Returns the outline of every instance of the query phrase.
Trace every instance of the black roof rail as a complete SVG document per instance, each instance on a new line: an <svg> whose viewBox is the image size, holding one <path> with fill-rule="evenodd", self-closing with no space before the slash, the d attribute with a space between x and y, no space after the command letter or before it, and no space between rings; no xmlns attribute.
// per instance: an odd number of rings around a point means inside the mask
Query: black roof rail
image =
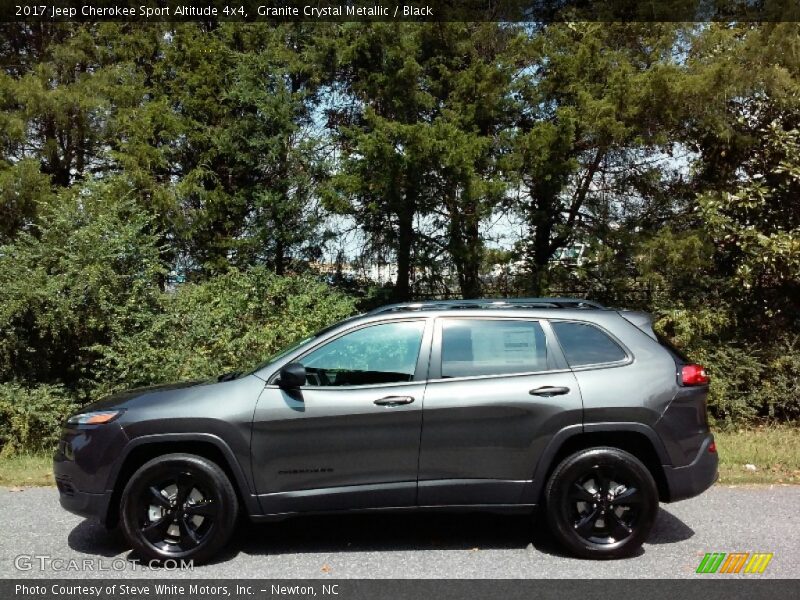
<svg viewBox="0 0 800 600"><path fill-rule="evenodd" d="M518 298L476 299L412 301L386 305L375 309L366 314L370 315L391 312L430 310L509 309L517 308L522 309L528 308L589 309L606 309L606 307L596 302L584 299L559 297L545 298Z"/></svg>

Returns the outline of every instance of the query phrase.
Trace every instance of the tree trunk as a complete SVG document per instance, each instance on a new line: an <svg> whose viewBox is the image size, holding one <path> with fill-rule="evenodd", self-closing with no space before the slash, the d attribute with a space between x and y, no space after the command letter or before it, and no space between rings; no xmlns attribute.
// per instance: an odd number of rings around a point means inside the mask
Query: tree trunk
<svg viewBox="0 0 800 600"><path fill-rule="evenodd" d="M406 301L410 299L411 256L413 241L413 219L415 211L415 204L413 199L407 197L405 202L400 203L398 214L398 235L397 258L397 275L394 292L396 301Z"/></svg>
<svg viewBox="0 0 800 600"><path fill-rule="evenodd" d="M275 249L274 266L276 275L281 276L285 275L285 259L284 244L283 240L280 235L279 235L276 241Z"/></svg>
<svg viewBox="0 0 800 600"><path fill-rule="evenodd" d="M546 268L552 254L550 242L554 224L552 216L552 208L541 208L549 202L541 200L534 201L530 219L533 240L532 273L528 288L531 295L538 297L544 294L546 279Z"/></svg>
<svg viewBox="0 0 800 600"><path fill-rule="evenodd" d="M462 243L464 257L462 266L463 272L461 286L462 296L466 299L477 298L481 296L480 266L481 264L481 247L479 231L479 222L476 209L472 214L466 215Z"/></svg>
<svg viewBox="0 0 800 600"><path fill-rule="evenodd" d="M455 266L458 277L460 290L463 298L478 298L481 293L481 284L479 276L481 257L481 250L479 232L479 219L476 204L467 205L467 211L462 211L462 205L456 198L452 197L447 200L446 205L450 219L448 244L451 258Z"/></svg>

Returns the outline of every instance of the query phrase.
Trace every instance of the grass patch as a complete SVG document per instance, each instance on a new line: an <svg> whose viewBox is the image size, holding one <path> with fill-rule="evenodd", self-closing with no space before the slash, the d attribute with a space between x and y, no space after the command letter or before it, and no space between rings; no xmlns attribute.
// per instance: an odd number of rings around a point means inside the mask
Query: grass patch
<svg viewBox="0 0 800 600"><path fill-rule="evenodd" d="M776 426L751 429L714 432L720 457L720 484L800 484L800 426ZM18 486L25 487L54 485L52 474L52 458L50 454L23 454L6 458L0 458L0 486ZM747 468L748 463L757 467L754 471Z"/></svg>
<svg viewBox="0 0 800 600"><path fill-rule="evenodd" d="M751 429L714 432L720 459L720 483L729 484L760 484L773 483L800 484L800 426L773 426ZM753 465L757 470L750 470L745 465Z"/></svg>
<svg viewBox="0 0 800 600"><path fill-rule="evenodd" d="M14 456L0 458L0 486L13 486L26 487L51 486L55 484L52 473L52 454L38 453L40 454L22 454Z"/></svg>

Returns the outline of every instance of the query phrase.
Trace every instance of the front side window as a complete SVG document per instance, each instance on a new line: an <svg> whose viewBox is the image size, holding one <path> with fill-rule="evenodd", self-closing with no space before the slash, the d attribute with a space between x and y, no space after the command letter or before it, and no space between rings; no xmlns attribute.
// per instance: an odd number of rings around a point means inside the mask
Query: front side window
<svg viewBox="0 0 800 600"><path fill-rule="evenodd" d="M568 363L572 367L623 361L626 357L626 353L618 344L599 328L589 324L572 322L552 322L552 326L563 350Z"/></svg>
<svg viewBox="0 0 800 600"><path fill-rule="evenodd" d="M338 386L369 385L413 381L425 325L425 321L405 321L380 324L362 328L344 335L313 351L299 361L306 367L308 386Z"/></svg>
<svg viewBox="0 0 800 600"><path fill-rule="evenodd" d="M545 335L539 323L534 321L510 320L489 320L445 319L442 323L441 358L441 373L443 378L521 373L543 371L547 370L547 352Z"/></svg>

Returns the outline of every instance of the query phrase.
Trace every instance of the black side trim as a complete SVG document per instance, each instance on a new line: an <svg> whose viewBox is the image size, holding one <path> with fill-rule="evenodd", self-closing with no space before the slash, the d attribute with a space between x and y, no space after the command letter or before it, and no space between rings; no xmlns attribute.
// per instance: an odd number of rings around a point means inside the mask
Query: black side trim
<svg viewBox="0 0 800 600"><path fill-rule="evenodd" d="M273 522L301 516L343 514L397 513L420 512L452 512L467 513L474 512L508 514L531 514L536 508L536 504L470 504L466 505L414 506L393 506L357 509L332 510L305 512L289 512L250 516L251 522Z"/></svg>
<svg viewBox="0 0 800 600"><path fill-rule="evenodd" d="M420 506L436 506L506 504L517 504L520 500L525 489L531 482L527 480L459 479L448 479L444 480L419 480L417 502Z"/></svg>
<svg viewBox="0 0 800 600"><path fill-rule="evenodd" d="M268 515L288 513L321 513L335 511L369 509L387 506L413 506L415 502L417 485L416 481L373 484L320 488L263 494L258 496L262 514Z"/></svg>
<svg viewBox="0 0 800 600"><path fill-rule="evenodd" d="M487 507L492 506L503 507L520 505L520 498L525 487L531 485L529 480L449 479L360 485L320 488L263 494L258 496L264 515L309 514L323 514L333 512L345 512L386 509L452 507L465 506Z"/></svg>

